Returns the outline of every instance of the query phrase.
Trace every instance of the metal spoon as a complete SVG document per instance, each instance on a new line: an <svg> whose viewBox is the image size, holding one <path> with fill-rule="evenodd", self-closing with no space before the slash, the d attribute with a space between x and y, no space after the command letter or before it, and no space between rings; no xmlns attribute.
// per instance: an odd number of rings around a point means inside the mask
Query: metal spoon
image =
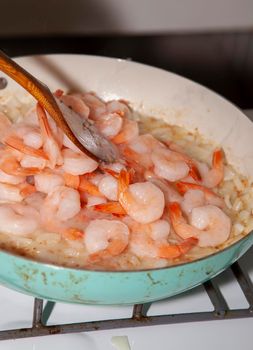
<svg viewBox="0 0 253 350"><path fill-rule="evenodd" d="M119 156L116 146L99 133L96 127L87 119L84 121L79 115L62 103L59 99L54 97L48 87L33 76L20 66L8 56L0 50L0 69L6 74L14 80L32 95L49 114L54 119L58 126L78 148L89 156L96 160L101 160L107 162L113 162L117 160Z"/></svg>

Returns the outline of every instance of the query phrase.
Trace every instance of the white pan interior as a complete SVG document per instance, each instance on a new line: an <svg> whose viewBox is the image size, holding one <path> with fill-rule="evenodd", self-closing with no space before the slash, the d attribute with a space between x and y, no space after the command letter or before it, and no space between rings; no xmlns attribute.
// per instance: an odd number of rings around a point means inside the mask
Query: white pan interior
<svg viewBox="0 0 253 350"><path fill-rule="evenodd" d="M79 55L49 55L45 56L38 56L17 58L17 62L54 90L58 88L74 90L92 90L105 100L116 99L124 99L130 101L132 107L143 113L163 119L169 123L183 126L191 130L197 128L202 135L222 146L226 153L228 161L232 164L243 174L253 178L253 123L235 106L217 94L202 86L179 76L159 69L125 60ZM8 89L17 90L17 85L8 78L9 84Z"/></svg>

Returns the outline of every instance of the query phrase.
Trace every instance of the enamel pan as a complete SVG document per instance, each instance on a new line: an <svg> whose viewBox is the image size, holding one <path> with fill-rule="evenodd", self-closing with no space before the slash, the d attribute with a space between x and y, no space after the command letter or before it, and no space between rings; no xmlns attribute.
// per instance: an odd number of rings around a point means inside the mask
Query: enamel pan
<svg viewBox="0 0 253 350"><path fill-rule="evenodd" d="M190 129L198 128L201 134L221 145L226 153L228 161L234 165L241 173L253 177L253 125L239 109L218 95L198 84L169 72L129 61L91 56L75 55L49 55L18 58L17 62L54 90L60 88L74 91L92 90L105 100L118 99L124 99L130 101L133 108L141 112ZM141 271L110 272L82 270L57 266L38 262L0 250L0 283L8 287L27 294L50 300L74 303L103 304L128 304L148 302L165 298L185 291L217 275L242 256L250 247L253 243L253 233L249 234L224 250L193 262L165 268ZM14 92L20 89L14 82L7 78L9 83L7 89Z"/></svg>

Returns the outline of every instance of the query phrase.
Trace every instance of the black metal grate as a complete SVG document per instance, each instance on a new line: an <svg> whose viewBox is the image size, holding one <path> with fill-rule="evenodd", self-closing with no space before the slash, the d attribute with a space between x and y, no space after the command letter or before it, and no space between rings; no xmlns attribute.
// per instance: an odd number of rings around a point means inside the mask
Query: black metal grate
<svg viewBox="0 0 253 350"><path fill-rule="evenodd" d="M204 321L242 318L253 317L253 286L247 274L242 269L238 263L234 263L231 267L233 273L240 286L243 293L250 306L245 309L236 309L230 310L221 292L213 280L204 283L205 289L214 307L214 311L192 313L172 314L153 316L147 316L148 310L151 304L138 304L133 306L133 312L131 318L118 319L76 323L57 325L46 325L55 304L48 301L43 309L43 300L35 298L34 303L32 328L15 329L0 331L0 340L4 340L31 337L42 336L56 334L61 334L85 332L122 328L170 324Z"/></svg>

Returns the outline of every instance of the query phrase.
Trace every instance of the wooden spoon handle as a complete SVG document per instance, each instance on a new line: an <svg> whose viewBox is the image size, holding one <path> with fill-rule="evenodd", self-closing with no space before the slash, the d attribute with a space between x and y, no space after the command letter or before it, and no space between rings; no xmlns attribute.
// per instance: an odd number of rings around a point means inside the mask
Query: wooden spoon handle
<svg viewBox="0 0 253 350"><path fill-rule="evenodd" d="M86 149L78 140L70 128L62 114L62 113L56 102L54 97L48 87L33 76L5 54L5 53L0 50L0 70L1 70L15 81L31 94L49 114L53 118L57 124L68 137L78 148L89 156L96 160L98 160L96 156Z"/></svg>

